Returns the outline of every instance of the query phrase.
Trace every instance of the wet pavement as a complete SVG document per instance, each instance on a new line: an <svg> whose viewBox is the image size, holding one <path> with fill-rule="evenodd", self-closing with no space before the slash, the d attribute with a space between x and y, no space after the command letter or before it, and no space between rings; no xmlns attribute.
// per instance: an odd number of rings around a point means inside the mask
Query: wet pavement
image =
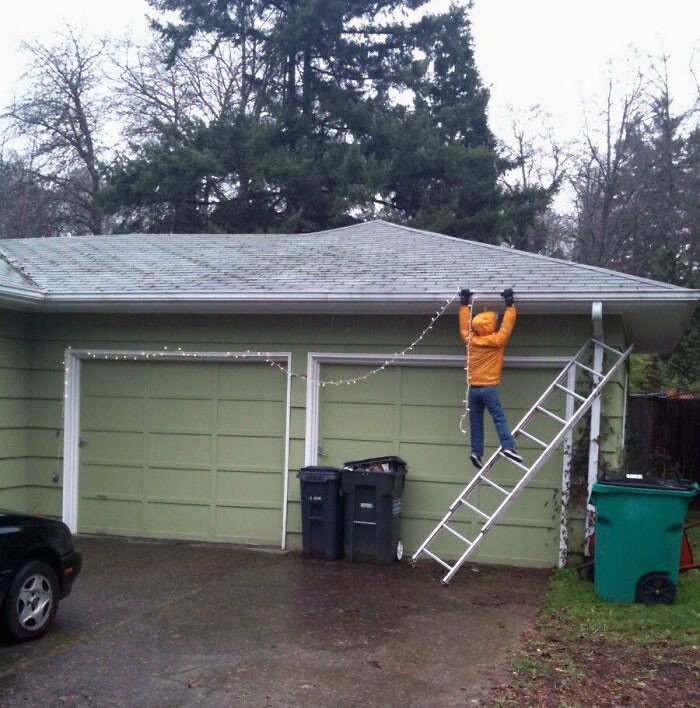
<svg viewBox="0 0 700 708"><path fill-rule="evenodd" d="M533 623L548 577L547 571L466 564L447 587L440 585L441 569L426 558L414 569L405 562L382 566L305 559L297 552L251 550L235 546L78 537L76 546L84 553L84 567L71 596L62 602L53 628L41 640L17 646L0 637L0 706L78 706L147 708L204 706L245 708L262 706L324 708L367 706L407 707L488 706L491 686L507 679L510 662L525 629Z"/></svg>

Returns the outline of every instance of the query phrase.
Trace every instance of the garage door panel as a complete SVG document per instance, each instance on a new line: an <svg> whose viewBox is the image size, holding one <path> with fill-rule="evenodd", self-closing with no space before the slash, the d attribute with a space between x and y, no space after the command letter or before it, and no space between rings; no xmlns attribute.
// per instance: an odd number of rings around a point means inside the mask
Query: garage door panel
<svg viewBox="0 0 700 708"><path fill-rule="evenodd" d="M194 503L208 503L211 497L211 473L209 468L200 469L184 468L177 469L173 468L149 467L144 474L144 495L149 500L169 500L190 501Z"/></svg>
<svg viewBox="0 0 700 708"><path fill-rule="evenodd" d="M149 367L148 390L149 395L153 397L162 397L174 399L185 398L212 398L216 393L216 367L207 365L194 365L190 363L164 363Z"/></svg>
<svg viewBox="0 0 700 708"><path fill-rule="evenodd" d="M385 437L385 431L389 431L389 435L393 438L394 422L394 405L359 403L339 403L327 402L324 408L324 412L322 433L323 437L364 437L369 440Z"/></svg>
<svg viewBox="0 0 700 708"><path fill-rule="evenodd" d="M558 526L534 526L529 519L520 524L511 523L504 515L498 523L498 533L487 534L476 555L476 559L482 562L501 564L513 564L526 566L547 567L552 567L553 563L549 558L556 559L558 552Z"/></svg>
<svg viewBox="0 0 700 708"><path fill-rule="evenodd" d="M82 367L81 378L81 385L83 390L94 396L119 397L142 397L145 391L146 375L142 365L138 362L92 361Z"/></svg>
<svg viewBox="0 0 700 708"><path fill-rule="evenodd" d="M513 502L506 513L509 518L531 519L533 522L540 523L543 519L551 517L555 499L555 493L553 489L528 486ZM485 485L481 485L472 495L475 505L490 516L494 513L503 500L503 496L495 490ZM513 488L509 484L507 488Z"/></svg>
<svg viewBox="0 0 700 708"><path fill-rule="evenodd" d="M458 422L465 409L461 408L430 406L402 405L400 419L400 434L402 439L417 440L429 440L435 443L444 444L464 444L464 435L459 431Z"/></svg>
<svg viewBox="0 0 700 708"><path fill-rule="evenodd" d="M81 399L81 416L86 425L92 430L111 430L138 431L142 430L144 421L144 411L143 400L138 398L108 397L110 398L86 396Z"/></svg>
<svg viewBox="0 0 700 708"><path fill-rule="evenodd" d="M444 482L431 479L417 479L410 477L411 469L406 478L407 485L404 492L402 514L408 518L425 517L433 521L432 528L443 517L447 509L469 480L462 482Z"/></svg>
<svg viewBox="0 0 700 708"><path fill-rule="evenodd" d="M279 535L271 534L271 529L279 528L279 519L281 511L281 506L269 509L261 508L251 508L218 506L215 510L215 536L219 541L239 542L255 544L274 544L279 543Z"/></svg>
<svg viewBox="0 0 700 708"><path fill-rule="evenodd" d="M463 437L460 444L441 444L438 450L433 443L402 442L399 449L399 456L406 461L410 461L409 474L423 476L439 480L453 480L458 483L467 483L472 477L475 471L468 458L470 450ZM435 463L439 455L439 464Z"/></svg>
<svg viewBox="0 0 700 708"><path fill-rule="evenodd" d="M88 463L92 462L109 463L128 463L139 466L144 458L144 441L142 433L113 431L109 432L103 431L94 431L86 430L83 437L84 445L81 450L81 461Z"/></svg>
<svg viewBox="0 0 700 708"><path fill-rule="evenodd" d="M283 464L283 451L280 445L276 444L276 438L264 437L255 438L249 437L220 435L217 439L216 462L217 467L267 471L281 471Z"/></svg>
<svg viewBox="0 0 700 708"><path fill-rule="evenodd" d="M446 401L453 400L458 401L463 399L466 388L466 380L464 371L460 369L444 368L431 368L429 377L425 376L423 367L407 368L401 370L402 379L401 392L401 403L411 403L444 405Z"/></svg>
<svg viewBox="0 0 700 708"><path fill-rule="evenodd" d="M222 433L233 433L241 435L246 435L279 437L284 434L283 425L284 421L280 416L280 401L229 401L218 402L218 417L217 432Z"/></svg>
<svg viewBox="0 0 700 708"><path fill-rule="evenodd" d="M151 433L147 435L148 440L147 444L148 452L146 457L147 463L151 466L161 466L167 463L171 463L179 465L192 465L200 467L210 467L212 460L212 450L211 437L207 435L171 434Z"/></svg>
<svg viewBox="0 0 700 708"><path fill-rule="evenodd" d="M396 372L388 369L354 385L327 385L323 387L322 394L325 401L362 402L393 402L397 395L395 374ZM368 374L373 369L372 364L363 367L343 366L324 366L322 377L323 381L340 381L358 379Z"/></svg>
<svg viewBox="0 0 700 708"><path fill-rule="evenodd" d="M122 466L102 464L86 464L81 467L81 492L86 495L100 494L107 497L118 496L140 496L143 471L142 466Z"/></svg>
<svg viewBox="0 0 700 708"><path fill-rule="evenodd" d="M220 398L230 398L240 400L271 400L279 402L284 400L286 385L286 380L283 373L278 369L267 364L251 363L241 363L235 366L219 367L217 393Z"/></svg>
<svg viewBox="0 0 700 708"><path fill-rule="evenodd" d="M149 429L167 432L193 432L210 433L213 422L213 407L210 400L202 400L182 399L175 402L171 399L151 399L146 402L145 418L148 422Z"/></svg>
<svg viewBox="0 0 700 708"><path fill-rule="evenodd" d="M142 520L142 505L140 500L123 500L111 498L101 499L88 498L82 498L79 506L78 523L80 531L88 533L103 533L115 535L141 535L143 525Z"/></svg>
<svg viewBox="0 0 700 708"><path fill-rule="evenodd" d="M275 499L280 499L282 494L282 481L279 475L274 473L243 471L218 471L216 475L216 495L217 503L230 504L242 503L265 506L266 500Z"/></svg>
<svg viewBox="0 0 700 708"><path fill-rule="evenodd" d="M559 370L539 369L531 369L526 371L514 369L504 369L499 386L499 396L504 407L527 411L553 381ZM564 394L555 393L548 403L555 408L560 408L563 404Z"/></svg>
<svg viewBox="0 0 700 708"><path fill-rule="evenodd" d="M191 503L183 504L176 504L164 502L150 502L144 505L144 527L149 535L158 537L175 538L195 538L204 539L210 536L211 512L209 505L199 505Z"/></svg>

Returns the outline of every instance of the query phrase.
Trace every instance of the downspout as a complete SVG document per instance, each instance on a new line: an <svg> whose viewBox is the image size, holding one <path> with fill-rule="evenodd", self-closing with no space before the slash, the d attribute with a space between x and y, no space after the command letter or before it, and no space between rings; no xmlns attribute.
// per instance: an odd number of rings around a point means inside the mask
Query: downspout
<svg viewBox="0 0 700 708"><path fill-rule="evenodd" d="M590 540L594 530L595 509L589 501L593 485L598 480L600 440L601 406L601 396L597 396L591 405L590 424L587 500L586 524L584 542L584 555L590 556ZM603 348L598 342L602 343L604 339L603 324L603 311L602 302L592 302L592 321L593 335L596 342L594 346L593 369L596 374L602 374L604 352ZM594 380L594 385L601 379L599 377Z"/></svg>

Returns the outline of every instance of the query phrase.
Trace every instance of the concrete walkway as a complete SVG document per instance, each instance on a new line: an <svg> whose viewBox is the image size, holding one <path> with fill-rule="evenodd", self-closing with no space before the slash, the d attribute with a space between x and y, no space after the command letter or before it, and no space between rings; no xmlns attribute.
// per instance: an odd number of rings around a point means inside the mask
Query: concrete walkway
<svg viewBox="0 0 700 708"><path fill-rule="evenodd" d="M427 559L414 569L404 562L385 567L304 559L297 552L250 550L232 546L78 537L76 546L84 553L84 568L71 596L61 604L55 625L43 639L18 646L0 639L0 706L78 706L146 708L205 706L242 708L264 706L323 708L367 706L425 707L490 705L490 686L507 678L511 659L524 630L532 624L549 575L545 571L466 565L447 588L440 584L441 569Z"/></svg>

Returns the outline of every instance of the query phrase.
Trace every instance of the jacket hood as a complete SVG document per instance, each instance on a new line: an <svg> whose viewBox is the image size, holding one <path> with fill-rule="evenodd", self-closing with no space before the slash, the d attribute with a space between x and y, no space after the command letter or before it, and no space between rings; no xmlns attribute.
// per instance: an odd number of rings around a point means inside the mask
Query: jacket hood
<svg viewBox="0 0 700 708"><path fill-rule="evenodd" d="M491 311L486 311L475 316L472 320L472 329L475 334L479 336L486 336L494 333L496 329L497 317L496 313Z"/></svg>

